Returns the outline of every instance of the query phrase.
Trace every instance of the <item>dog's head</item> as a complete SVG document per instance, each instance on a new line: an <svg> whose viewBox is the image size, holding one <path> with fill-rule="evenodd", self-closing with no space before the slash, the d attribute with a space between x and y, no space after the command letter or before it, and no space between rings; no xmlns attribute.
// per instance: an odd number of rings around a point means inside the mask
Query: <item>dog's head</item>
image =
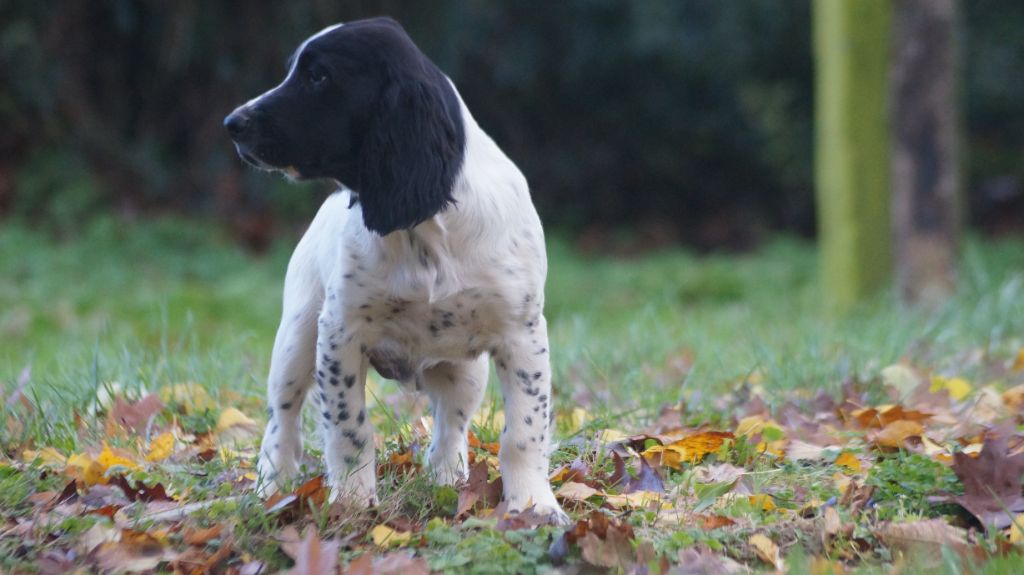
<svg viewBox="0 0 1024 575"><path fill-rule="evenodd" d="M283 83L234 110L224 122L242 159L258 168L281 171L293 179L333 178L357 193L366 227L381 235L411 227L436 214L452 202L452 187L463 160L465 137L459 99L446 77L416 46L397 22L384 17L331 26L303 42L289 60L288 71Z"/></svg>

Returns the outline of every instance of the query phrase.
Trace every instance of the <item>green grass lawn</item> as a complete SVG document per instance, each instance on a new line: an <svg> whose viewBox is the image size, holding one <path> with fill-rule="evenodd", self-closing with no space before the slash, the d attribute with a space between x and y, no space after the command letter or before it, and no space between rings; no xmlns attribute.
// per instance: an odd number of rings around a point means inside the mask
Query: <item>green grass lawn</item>
<svg viewBox="0 0 1024 575"><path fill-rule="evenodd" d="M582 407L588 415L582 431L564 423L556 463L571 460L579 447L571 441L610 427L632 434L651 422L663 406L686 402L685 421L730 429L737 413L721 407L750 379L769 405L825 390L836 394L844 381L877 382L881 369L900 360L938 374L964 377L979 386L991 383L992 365L1009 363L1024 344L1024 243L969 241L963 253L959 295L939 309L909 310L884 293L843 319L823 315L813 245L783 237L748 255L695 256L680 249L621 259L581 255L557 236L549 241L550 270L546 310L550 326L556 413ZM194 382L207 389L217 407L209 413L184 412L181 428L202 431L216 423L218 410L234 405L261 423L263 384L278 316L283 272L294 240L281 241L262 257L247 255L210 226L171 218L131 225L99 219L78 236L61 240L6 222L0 229L0 383L9 395L28 370L25 392L32 409L7 411L0 427L0 446L11 464L0 463L0 515L9 525L33 511L24 498L35 490L60 489L61 477L19 463L23 449L51 446L67 456L112 440L102 424L101 397L112 391L132 398L177 383ZM501 556L510 573L546 569L549 530L514 535L433 521L419 550L435 569L488 571L475 559ZM313 513L322 533L344 537L397 515L422 522L446 515L451 496L419 480L385 482L382 509L332 522ZM276 570L291 564L270 536L278 527L251 493L234 502L206 510L201 522L230 521L237 547ZM159 467L141 474L190 500L225 494L226 485L213 479L230 470L232 462L216 459L208 463ZM643 511L628 517L660 553L671 555L696 542L744 560L735 533L644 529ZM32 565L41 549L60 547L101 519L94 515L65 520L48 540L33 546L0 534L0 570ZM392 408L405 400L386 382L379 387L378 427L390 447L415 441L409 415ZM793 484L827 479L830 473L779 466L767 471ZM793 566L808 565L814 552L797 533L786 548ZM867 572L882 570L894 559L883 550L850 563ZM992 561L988 571L1011 573L1012 566ZM478 428L481 440L493 440L493 430ZM774 521L755 513L759 526Z"/></svg>

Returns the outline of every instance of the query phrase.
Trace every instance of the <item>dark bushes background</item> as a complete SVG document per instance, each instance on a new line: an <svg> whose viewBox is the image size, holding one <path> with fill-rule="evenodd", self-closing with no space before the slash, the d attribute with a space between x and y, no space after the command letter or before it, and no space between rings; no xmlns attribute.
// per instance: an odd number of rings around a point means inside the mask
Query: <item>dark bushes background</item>
<svg viewBox="0 0 1024 575"><path fill-rule="evenodd" d="M598 236L627 227L645 229L648 242L681 240L703 247L748 245L772 229L813 233L812 150L812 64L808 1L569 0L554 2L512 0L237 2L202 0L67 0L60 2L4 0L0 14L0 215L29 219L69 232L95 214L112 211L128 218L165 210L222 218L245 240L259 245L284 226L301 225L323 193L288 189L282 181L245 170L237 160L219 122L234 106L279 82L288 55L303 38L332 22L379 14L391 14L455 81L478 120L523 168L547 223ZM974 221L991 230L1019 229L1024 150L1024 4L1016 0L963 1L967 182Z"/></svg>

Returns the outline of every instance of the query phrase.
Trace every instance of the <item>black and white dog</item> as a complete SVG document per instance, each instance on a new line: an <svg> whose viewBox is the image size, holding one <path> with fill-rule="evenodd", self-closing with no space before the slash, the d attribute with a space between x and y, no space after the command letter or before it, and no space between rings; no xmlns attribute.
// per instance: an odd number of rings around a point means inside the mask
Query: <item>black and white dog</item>
<svg viewBox="0 0 1024 575"><path fill-rule="evenodd" d="M476 123L448 78L417 48L399 24L385 17L331 26L308 39L296 50L283 83L232 112L224 121L242 159L259 168L280 171L293 179L330 179L342 188L327 199L292 255L285 282L282 320L275 340L268 382L269 419L258 464L264 494L295 473L301 453L300 410L314 380L322 425L325 458L332 495L365 505L376 501L373 431L366 411L364 382L369 365L384 377L410 383L430 394L435 430L426 460L435 479L449 485L467 476L467 428L483 397L492 358L500 380L506 411L500 453L505 499L511 511L532 507L560 522L567 521L548 483L551 399L549 349L543 306L547 266L543 231L523 174Z"/></svg>

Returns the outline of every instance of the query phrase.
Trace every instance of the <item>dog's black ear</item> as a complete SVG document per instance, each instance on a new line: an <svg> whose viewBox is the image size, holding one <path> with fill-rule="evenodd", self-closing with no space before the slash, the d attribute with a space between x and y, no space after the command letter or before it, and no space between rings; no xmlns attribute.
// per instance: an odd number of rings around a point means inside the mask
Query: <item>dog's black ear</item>
<svg viewBox="0 0 1024 575"><path fill-rule="evenodd" d="M392 77L379 100L359 156L359 184L358 191L365 227L381 235L400 229L408 229L438 213L453 201L452 189L463 160L465 139L458 99L447 79L428 61L424 61L424 68L408 77Z"/></svg>

